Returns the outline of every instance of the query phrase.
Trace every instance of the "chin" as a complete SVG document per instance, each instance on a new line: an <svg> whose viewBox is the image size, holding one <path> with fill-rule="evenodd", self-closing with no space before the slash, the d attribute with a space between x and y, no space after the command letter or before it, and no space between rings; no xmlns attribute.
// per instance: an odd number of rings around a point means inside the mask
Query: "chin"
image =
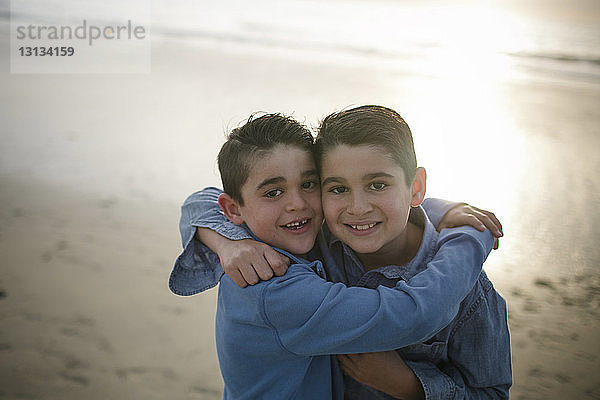
<svg viewBox="0 0 600 400"><path fill-rule="evenodd" d="M287 246L277 246L293 254L298 255L305 254L309 252L312 248L314 245L314 240L312 243L308 244L291 243Z"/></svg>
<svg viewBox="0 0 600 400"><path fill-rule="evenodd" d="M375 253L382 247L376 244L352 241L346 241L345 243L355 252L361 254L366 254Z"/></svg>

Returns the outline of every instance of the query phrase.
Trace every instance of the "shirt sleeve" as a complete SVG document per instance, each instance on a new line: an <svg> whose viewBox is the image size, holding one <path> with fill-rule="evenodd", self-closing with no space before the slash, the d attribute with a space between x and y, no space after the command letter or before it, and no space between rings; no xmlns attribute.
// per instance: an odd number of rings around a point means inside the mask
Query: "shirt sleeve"
<svg viewBox="0 0 600 400"><path fill-rule="evenodd" d="M411 368L423 386L426 400L504 400L509 398L510 383L488 384L483 387L477 387L469 386L458 369L451 365L447 365L442 370L432 363L425 361L405 361L407 365Z"/></svg>
<svg viewBox="0 0 600 400"><path fill-rule="evenodd" d="M200 191L194 193L187 198L182 205L179 226L182 241L183 251L180 257L183 257L183 262L190 267L203 267L212 269L217 268L219 263L218 258L210 249L195 238L196 228L201 227L210 229L231 240L238 240L252 238L248 231L242 226L234 224L226 218L219 206L217 200L223 190L213 187L208 187Z"/></svg>
<svg viewBox="0 0 600 400"><path fill-rule="evenodd" d="M428 362L406 361L407 365L411 368L422 384L427 400L445 399L450 400L500 400L509 398L509 389L512 384L512 375L510 351L510 342L505 303L501 296L492 288L471 311L464 320L460 320L451 336L448 351L449 363L441 364L440 368Z"/></svg>
<svg viewBox="0 0 600 400"><path fill-rule="evenodd" d="M325 282L309 269L305 273L287 274L288 279L279 279L265 286L261 298L264 319L274 330L282 347L292 353L300 355L315 355L383 351L402 347L425 340L447 325L457 314L460 303L472 288L492 247L493 239L489 231L481 232L469 227L449 229L440 234L436 255L424 271L416 275L408 282L400 281L392 289L380 285L376 290L357 287L347 287L340 283Z"/></svg>
<svg viewBox="0 0 600 400"><path fill-rule="evenodd" d="M216 188L208 187L189 196L182 205L179 225L183 249L182 253L178 256L169 278L169 288L173 293L184 296L192 295L216 286L224 272L218 256L207 247L195 238L196 228L201 227L209 228L230 239L237 240L251 237L244 227L236 225L229 221L220 210L217 200L222 191Z"/></svg>
<svg viewBox="0 0 600 400"><path fill-rule="evenodd" d="M446 213L453 208L460 204L464 204L465 203L453 202L449 201L440 199L432 198L428 198L423 201L422 205L429 219L437 230L441 221Z"/></svg>

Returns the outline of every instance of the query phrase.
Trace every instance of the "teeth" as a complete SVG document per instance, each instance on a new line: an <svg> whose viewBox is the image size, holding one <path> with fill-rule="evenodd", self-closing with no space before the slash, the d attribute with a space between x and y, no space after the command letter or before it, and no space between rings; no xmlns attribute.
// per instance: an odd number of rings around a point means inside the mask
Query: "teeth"
<svg viewBox="0 0 600 400"><path fill-rule="evenodd" d="M350 225L353 229L360 230L366 230L371 228L375 226L377 224L375 223L370 223L372 224L360 225Z"/></svg>
<svg viewBox="0 0 600 400"><path fill-rule="evenodd" d="M296 228L300 226L305 225L308 221L308 219L307 219L297 222L290 223L285 225L287 228Z"/></svg>

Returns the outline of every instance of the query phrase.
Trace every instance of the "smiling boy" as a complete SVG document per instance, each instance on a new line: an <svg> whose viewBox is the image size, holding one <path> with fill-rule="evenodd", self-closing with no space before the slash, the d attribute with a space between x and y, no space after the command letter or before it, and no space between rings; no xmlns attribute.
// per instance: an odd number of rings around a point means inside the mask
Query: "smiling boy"
<svg viewBox="0 0 600 400"><path fill-rule="evenodd" d="M324 235L331 251L353 251L360 262L346 262L330 274L330 279L352 285L368 287L392 286L402 280L408 281L417 274L426 270L428 261L435 257L438 235L420 205L426 189L426 172L417 166L410 128L396 111L380 106L362 106L327 116L321 123L316 144L322 182L322 201L324 214L330 233ZM507 399L512 384L509 335L505 303L483 271L474 287L463 301L458 315L445 328L422 343L407 346L380 358L386 361L380 368L360 368L359 362L370 356L342 356L338 358L349 375L369 385L362 385L352 379L346 378L346 399L393 398L403 391L391 370L403 371L407 364L419 379L425 398L474 399ZM380 379L384 373L389 379ZM377 388L391 396L372 389Z"/></svg>
<svg viewBox="0 0 600 400"><path fill-rule="evenodd" d="M423 235L422 229L409 221L410 208L419 206L423 200L425 189L425 169L417 168L413 177L405 178L403 171L393 159L372 145L354 145L340 144L328 151L326 157L322 158L323 179L322 184L322 201L324 205L325 218L332 233L340 240L354 250L363 265L368 269L388 265L393 260L395 265L403 265L415 257ZM413 193L420 193L416 198Z"/></svg>
<svg viewBox="0 0 600 400"><path fill-rule="evenodd" d="M457 314L458 305L474 284L492 245L492 235L469 228L456 229L441 234L437 244L435 257L428 261L428 268L407 282L401 280L391 287L381 286L374 290L325 281L325 269L320 261L307 261L297 255L310 253L322 221L318 177L312 155L312 138L307 130L292 119L275 114L249 120L244 126L233 131L219 154L219 164L225 193L218 196L219 205L231 224L223 224L221 229L232 232L241 225L252 235L271 244L281 246L280 251L293 261L285 275L242 289L220 271L202 267L197 264L215 262L214 255L194 239L196 218L189 214L191 200L183 205L181 226L184 251L177 260L170 279L170 288L179 295L192 295L220 282L216 321L217 352L225 385L224 398L310 399L343 398L343 381L338 365L330 354L388 350L421 341L443 328ZM407 376L406 385L415 384L413 376ZM208 190L208 197L215 198L216 192ZM403 387L408 391L415 387Z"/></svg>
<svg viewBox="0 0 600 400"><path fill-rule="evenodd" d="M260 154L252 163L251 170L239 194L233 188L219 197L218 204L233 223L238 225L245 224L251 232L265 242L275 247L300 255L308 252L313 247L315 238L322 224L322 216L319 181L319 176L310 153L305 150L289 144L278 144L267 154ZM219 157L219 164L224 168L237 168L240 161L228 159L230 154L238 153L238 149L228 149L233 141L227 143ZM304 192L303 196L290 190L287 196L292 196L285 205L276 200L284 194L281 188L295 183ZM288 182L293 175L298 182Z"/></svg>

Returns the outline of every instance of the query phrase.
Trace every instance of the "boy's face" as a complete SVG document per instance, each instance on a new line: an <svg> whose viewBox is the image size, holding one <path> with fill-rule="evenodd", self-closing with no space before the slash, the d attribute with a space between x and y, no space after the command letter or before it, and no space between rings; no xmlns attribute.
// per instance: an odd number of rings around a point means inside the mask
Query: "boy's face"
<svg viewBox="0 0 600 400"><path fill-rule="evenodd" d="M250 171L248 179L241 190L244 206L239 206L239 211L243 220L257 237L267 243L295 254L306 254L312 247L323 220L320 191L319 178L312 156L296 146L278 145L263 157L256 159Z"/></svg>
<svg viewBox="0 0 600 400"><path fill-rule="evenodd" d="M363 145L352 146L340 145L328 151L323 157L322 170L322 199L324 216L330 231L357 253L378 255L395 254L406 240L406 228L411 205L421 204L413 194L413 188L407 185L402 168L396 164L386 152L371 146Z"/></svg>

